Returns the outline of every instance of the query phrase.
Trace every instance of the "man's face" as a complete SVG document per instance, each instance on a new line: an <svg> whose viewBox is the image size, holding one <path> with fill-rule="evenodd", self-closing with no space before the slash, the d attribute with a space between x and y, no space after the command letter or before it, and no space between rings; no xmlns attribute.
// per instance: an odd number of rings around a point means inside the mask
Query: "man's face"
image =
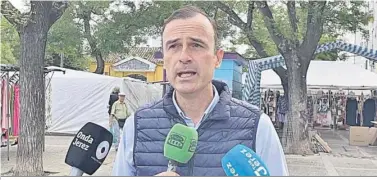
<svg viewBox="0 0 377 180"><path fill-rule="evenodd" d="M214 30L209 20L204 16L199 14L194 17L186 19L179 19L171 21L167 24L163 33L164 68L166 68L167 78L170 83L179 93L190 94L201 90L210 84L213 78L213 75L215 68L220 66L224 54L223 50L218 50L215 53L215 47Z"/></svg>
<svg viewBox="0 0 377 180"><path fill-rule="evenodd" d="M120 97L119 95L119 99L122 103L124 101L125 97L126 96L121 95Z"/></svg>

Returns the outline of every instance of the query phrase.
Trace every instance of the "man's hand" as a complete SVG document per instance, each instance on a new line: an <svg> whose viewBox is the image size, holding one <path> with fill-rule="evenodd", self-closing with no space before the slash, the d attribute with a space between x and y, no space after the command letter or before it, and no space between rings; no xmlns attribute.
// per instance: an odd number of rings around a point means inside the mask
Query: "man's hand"
<svg viewBox="0 0 377 180"><path fill-rule="evenodd" d="M109 120L109 126L111 129L112 124L113 126L114 120L113 115L110 115Z"/></svg>
<svg viewBox="0 0 377 180"><path fill-rule="evenodd" d="M174 172L170 171L168 172L162 172L154 176L180 176L180 175Z"/></svg>

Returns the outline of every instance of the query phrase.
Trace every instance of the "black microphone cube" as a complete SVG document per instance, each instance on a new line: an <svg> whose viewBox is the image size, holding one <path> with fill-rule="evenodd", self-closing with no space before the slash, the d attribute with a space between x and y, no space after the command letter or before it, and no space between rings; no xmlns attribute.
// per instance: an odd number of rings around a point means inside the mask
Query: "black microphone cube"
<svg viewBox="0 0 377 180"><path fill-rule="evenodd" d="M101 166L103 162L106 158L110 150L112 143L113 139L113 135L105 128L93 123L89 122L83 126L78 132L74 138L70 146L64 162L73 167L75 167L81 170L85 173L91 175Z"/></svg>

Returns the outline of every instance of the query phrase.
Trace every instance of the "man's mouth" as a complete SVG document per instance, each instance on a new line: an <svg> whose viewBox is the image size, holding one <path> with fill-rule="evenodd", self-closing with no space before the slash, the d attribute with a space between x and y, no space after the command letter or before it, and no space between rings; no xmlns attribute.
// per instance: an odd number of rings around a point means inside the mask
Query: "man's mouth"
<svg viewBox="0 0 377 180"><path fill-rule="evenodd" d="M188 71L186 72L181 72L177 73L178 77L182 78L186 78L196 75L196 72L192 71Z"/></svg>

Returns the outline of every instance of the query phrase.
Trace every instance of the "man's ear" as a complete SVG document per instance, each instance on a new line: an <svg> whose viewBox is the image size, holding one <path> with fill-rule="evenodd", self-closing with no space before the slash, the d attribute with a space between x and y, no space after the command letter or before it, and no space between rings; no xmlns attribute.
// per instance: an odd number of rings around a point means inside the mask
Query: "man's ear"
<svg viewBox="0 0 377 180"><path fill-rule="evenodd" d="M223 58L224 54L224 50L222 49L218 49L216 52L217 61L216 62L216 68L219 68L221 65Z"/></svg>

